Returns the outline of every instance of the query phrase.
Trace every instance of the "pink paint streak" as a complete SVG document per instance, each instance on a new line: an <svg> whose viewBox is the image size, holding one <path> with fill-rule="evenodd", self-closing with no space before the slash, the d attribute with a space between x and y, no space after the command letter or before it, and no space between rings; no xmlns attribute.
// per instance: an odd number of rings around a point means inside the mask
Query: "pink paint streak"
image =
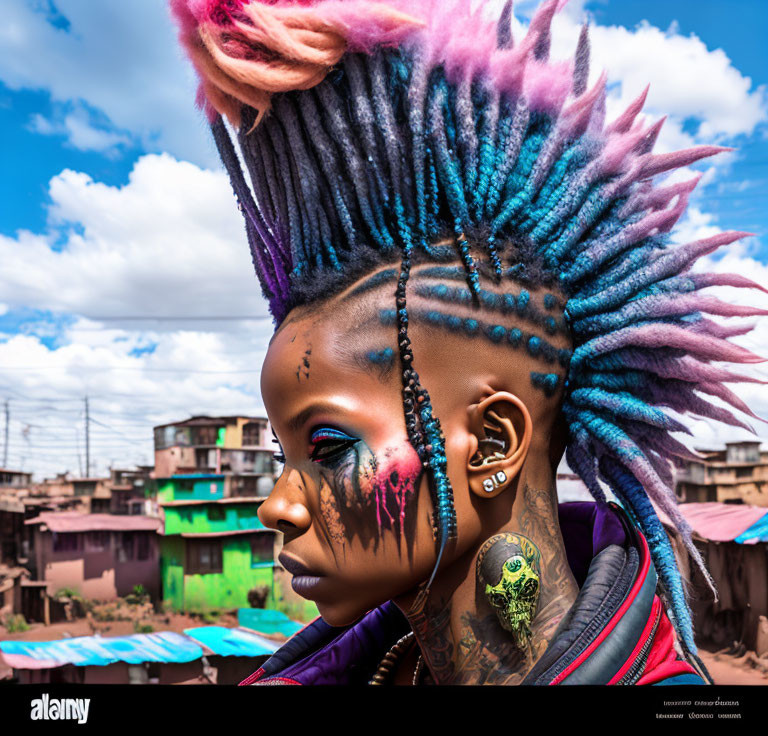
<svg viewBox="0 0 768 736"><path fill-rule="evenodd" d="M405 452L401 451L388 455L376 469L370 480L370 485L374 495L376 510L377 525L382 528L382 511L386 516L390 529L397 518L400 532L404 527L407 504L416 494L416 482L422 470L422 466L417 454L409 446ZM396 511L397 517L389 510L393 506Z"/></svg>

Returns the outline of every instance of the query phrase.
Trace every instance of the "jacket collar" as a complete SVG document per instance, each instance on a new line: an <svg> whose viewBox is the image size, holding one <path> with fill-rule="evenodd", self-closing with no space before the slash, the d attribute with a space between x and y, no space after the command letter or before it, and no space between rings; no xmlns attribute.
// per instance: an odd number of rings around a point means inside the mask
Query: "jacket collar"
<svg viewBox="0 0 768 736"><path fill-rule="evenodd" d="M570 503L559 505L559 518L569 564L580 587L579 595L546 651L525 679L524 684L611 684L633 678L632 664L646 642L654 639L653 618L664 614L655 595L656 575L644 537L631 524L622 509L614 504ZM333 628L318 618L295 635L258 670L240 684L366 684L380 661L395 641L410 630L407 620L391 601L368 613L356 624L343 628Z"/></svg>

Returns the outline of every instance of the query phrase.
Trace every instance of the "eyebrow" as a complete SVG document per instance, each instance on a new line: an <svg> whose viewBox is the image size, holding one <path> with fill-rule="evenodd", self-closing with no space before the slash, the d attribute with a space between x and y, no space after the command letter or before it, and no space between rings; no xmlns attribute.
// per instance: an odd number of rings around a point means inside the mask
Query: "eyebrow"
<svg viewBox="0 0 768 736"><path fill-rule="evenodd" d="M395 364L398 359L397 350L392 348L396 342L396 335L391 326L382 323L379 305L368 304L354 307L349 313L349 325L332 345L333 352L340 362L369 374L384 382L388 379Z"/></svg>

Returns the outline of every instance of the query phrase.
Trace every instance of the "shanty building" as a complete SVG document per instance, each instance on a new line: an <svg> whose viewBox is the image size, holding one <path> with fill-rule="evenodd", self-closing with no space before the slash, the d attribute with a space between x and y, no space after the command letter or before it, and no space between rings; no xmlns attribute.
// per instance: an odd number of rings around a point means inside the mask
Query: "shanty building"
<svg viewBox="0 0 768 736"><path fill-rule="evenodd" d="M267 496L273 487L276 467L273 457L275 447L267 418L262 417L232 416L218 417L196 416L187 420L154 427L155 463L155 478L167 478L178 475L205 474L223 475L225 482L224 496Z"/></svg>
<svg viewBox="0 0 768 736"><path fill-rule="evenodd" d="M726 443L725 449L715 450L699 450L702 459L686 461L685 468L677 473L676 484L678 497L681 502L708 502L743 503L751 505L768 507L768 451L761 450L760 442L752 441Z"/></svg>
<svg viewBox="0 0 768 736"><path fill-rule="evenodd" d="M45 512L24 523L34 529L34 544L35 566L38 580L45 582L48 594L53 595L63 588L73 589L84 598L107 600L128 595L139 583L155 600L159 592L159 568L158 533L161 523L160 519L146 516L127 516L108 514L87 514L76 512Z"/></svg>
<svg viewBox="0 0 768 736"><path fill-rule="evenodd" d="M0 489L10 489L29 488L32 482L32 474L27 472L0 468Z"/></svg>
<svg viewBox="0 0 768 736"><path fill-rule="evenodd" d="M691 564L670 521L662 511L658 512L674 543L684 578L692 580L691 603L697 640L701 644L710 644L718 649L740 643L747 650L757 651L760 618L768 616L768 508L739 504L709 502L681 504L679 509L693 530L693 539L713 579L718 592L717 602L697 567Z"/></svg>
<svg viewBox="0 0 768 736"><path fill-rule="evenodd" d="M150 485L150 477L154 469L150 466L140 466L133 470L119 469L114 468L110 470L110 482L109 486L110 498L109 513L124 515L156 515L152 501L148 497L148 489Z"/></svg>
<svg viewBox="0 0 768 736"><path fill-rule="evenodd" d="M256 514L263 500L243 498L214 498L209 500L197 499L168 501L161 504L164 521L160 558L163 599L176 611L197 612L248 607L248 594L254 589L265 589L267 607L273 607L276 532L265 528Z"/></svg>

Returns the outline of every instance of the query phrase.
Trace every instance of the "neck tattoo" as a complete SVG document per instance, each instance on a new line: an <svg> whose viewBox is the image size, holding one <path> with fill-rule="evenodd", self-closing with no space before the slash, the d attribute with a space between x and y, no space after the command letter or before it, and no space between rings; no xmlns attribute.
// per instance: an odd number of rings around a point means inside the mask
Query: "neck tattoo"
<svg viewBox="0 0 768 736"><path fill-rule="evenodd" d="M427 595L419 595L406 611L424 660L436 684L480 684L519 685L551 642L558 626L577 597L578 588L569 567L556 516L556 496L553 488L538 490L524 483L521 496L525 503L510 522L512 528L500 530L481 545L472 560L473 573L457 586L450 582L450 576L437 580Z"/></svg>
<svg viewBox="0 0 768 736"><path fill-rule="evenodd" d="M517 647L527 652L531 643L531 625L537 609L541 581L540 551L530 539L520 534L507 532L495 535L485 542L478 554L476 572L480 587L494 611L502 628L510 633Z"/></svg>

